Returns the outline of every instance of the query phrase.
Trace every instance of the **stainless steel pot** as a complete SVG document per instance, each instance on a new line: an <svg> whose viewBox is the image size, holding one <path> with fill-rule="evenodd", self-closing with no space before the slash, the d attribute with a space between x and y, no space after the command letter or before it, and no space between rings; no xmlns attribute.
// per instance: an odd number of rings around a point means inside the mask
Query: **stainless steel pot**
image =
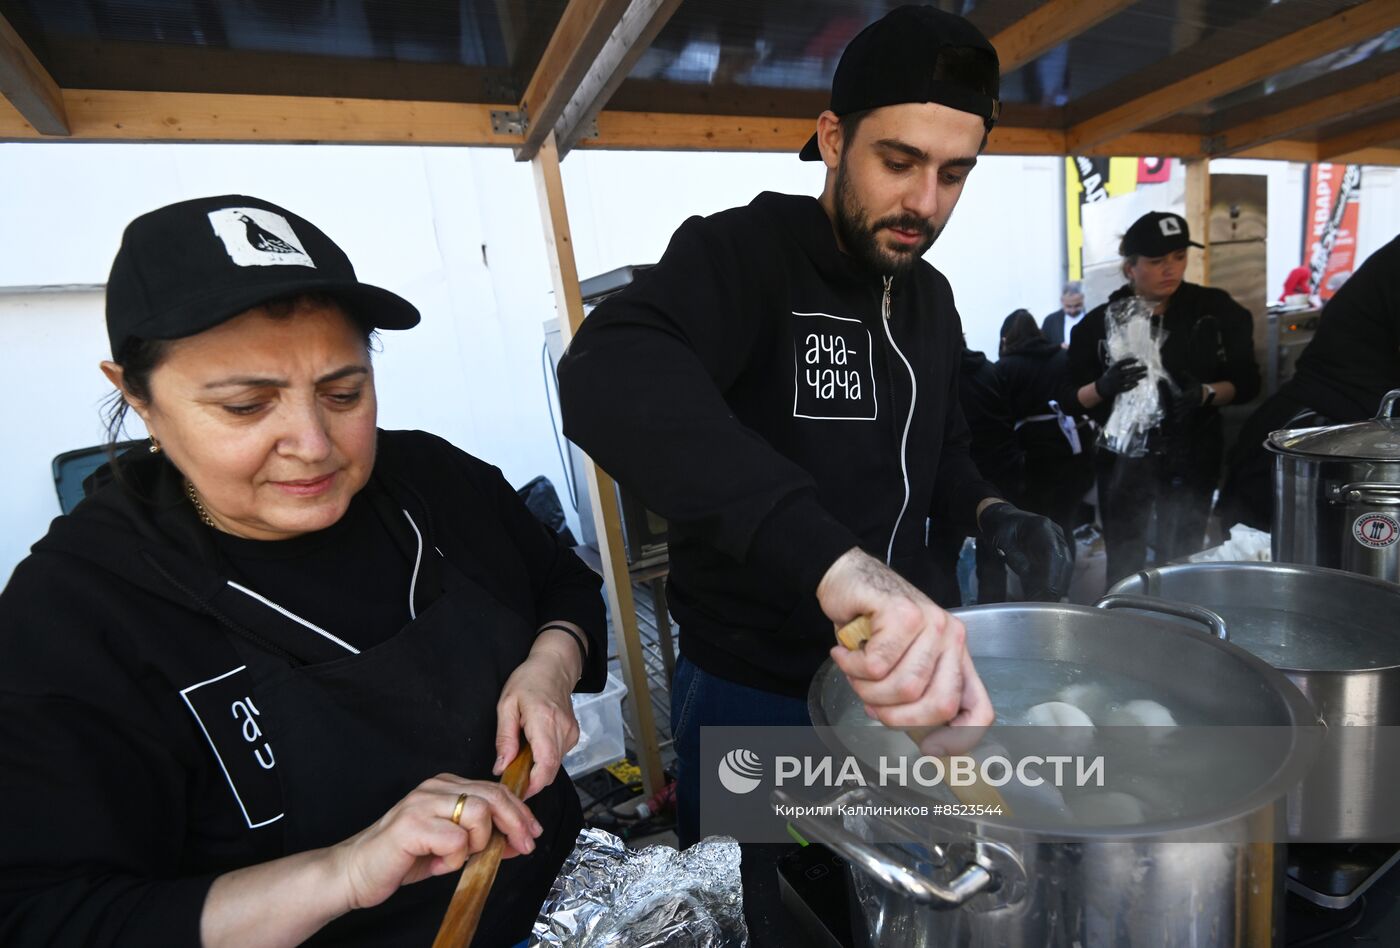
<svg viewBox="0 0 1400 948"><path fill-rule="evenodd" d="M1311 842L1392 839L1400 819L1395 812L1393 785L1379 770L1390 765L1378 752L1377 740L1385 736L1376 727L1400 725L1400 586L1349 572L1289 564L1249 563L1204 563L1176 565L1144 571L1120 581L1110 592L1158 597L1203 606L1223 616L1230 630L1230 641L1277 667L1306 694L1328 727L1357 727L1351 734L1330 734L1312 774L1287 800L1290 836Z"/></svg>
<svg viewBox="0 0 1400 948"><path fill-rule="evenodd" d="M1282 936L1283 856L1281 844L1245 841L1283 838L1283 798L1312 762L1300 725L1314 723L1313 710L1296 687L1264 662L1222 640L1225 623L1201 609L1168 606L1173 612L1204 617L1213 627L1211 635L1160 617L1059 604L1006 604L959 610L974 657L1074 664L1155 682L1212 722L1279 726L1285 743L1263 780L1241 796L1189 819L1086 830L1070 840L1025 821L945 817L883 822L876 833L869 820L823 814L796 817L798 832L833 848L851 862L864 944L871 946L1119 946L1210 946L1279 944ZM829 662L816 676L809 694L809 710L825 741L840 742L840 729L832 729L850 695L846 678ZM900 802L916 791L900 787L845 790L843 802L860 804L864 798ZM1118 597L1112 605L1155 608L1152 601ZM832 746L837 753L858 754L853 746ZM892 832L908 844L886 843Z"/></svg>
<svg viewBox="0 0 1400 948"><path fill-rule="evenodd" d="M1347 570L1400 584L1400 419L1394 415L1400 396L1399 388L1385 395L1375 420L1340 426L1275 431L1265 444L1275 456L1272 537L1273 560Z"/></svg>

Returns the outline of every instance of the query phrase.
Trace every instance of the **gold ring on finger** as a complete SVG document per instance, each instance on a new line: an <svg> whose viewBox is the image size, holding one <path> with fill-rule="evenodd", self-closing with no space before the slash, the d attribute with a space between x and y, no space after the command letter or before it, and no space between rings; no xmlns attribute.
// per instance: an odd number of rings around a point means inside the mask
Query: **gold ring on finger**
<svg viewBox="0 0 1400 948"><path fill-rule="evenodd" d="M451 822L460 826L460 821L468 795L465 791L458 796L451 818Z"/></svg>

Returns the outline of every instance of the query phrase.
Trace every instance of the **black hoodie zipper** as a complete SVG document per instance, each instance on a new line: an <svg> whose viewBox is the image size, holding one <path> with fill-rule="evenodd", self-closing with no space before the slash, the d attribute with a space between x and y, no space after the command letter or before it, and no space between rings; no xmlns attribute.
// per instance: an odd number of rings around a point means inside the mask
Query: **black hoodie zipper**
<svg viewBox="0 0 1400 948"><path fill-rule="evenodd" d="M881 302L881 320L888 343L908 371L911 385L910 402L902 434L897 445L904 490L904 496L899 513L895 520L886 554L886 565L892 565L893 549L898 531L909 504L911 489L907 461L907 443L917 400L917 382L912 366L894 341L890 325L892 301L892 276L884 276L883 281L883 290ZM892 404L894 399L894 380L889 358L886 358L886 370L890 385Z"/></svg>

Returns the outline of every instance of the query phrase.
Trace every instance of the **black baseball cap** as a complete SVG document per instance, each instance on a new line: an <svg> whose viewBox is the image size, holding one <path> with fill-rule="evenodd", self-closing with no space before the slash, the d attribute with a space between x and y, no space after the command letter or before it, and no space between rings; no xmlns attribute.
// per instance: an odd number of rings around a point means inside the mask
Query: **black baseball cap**
<svg viewBox="0 0 1400 948"><path fill-rule="evenodd" d="M934 102L980 116L989 131L1000 114L999 85L1000 68L997 53L985 36L966 19L928 5L907 5L896 8L860 32L844 49L832 80L830 110L840 116L896 104ZM820 160L820 154L815 133L798 154L802 160Z"/></svg>
<svg viewBox="0 0 1400 948"><path fill-rule="evenodd" d="M418 324L421 315L413 305L390 291L358 281L349 258L324 232L298 215L269 202L250 196L228 195L190 200L159 208L133 220L125 230L109 276L106 297L107 330L114 357L130 338L169 340L195 335L269 300L305 292L319 292L334 296L359 323L371 328L406 329Z"/></svg>
<svg viewBox="0 0 1400 948"><path fill-rule="evenodd" d="M1136 220L1128 229L1120 242L1119 253L1123 257L1139 255L1150 257L1159 257L1189 246L1201 248L1202 244L1190 240L1189 227L1186 220L1182 216L1168 212L1149 212Z"/></svg>

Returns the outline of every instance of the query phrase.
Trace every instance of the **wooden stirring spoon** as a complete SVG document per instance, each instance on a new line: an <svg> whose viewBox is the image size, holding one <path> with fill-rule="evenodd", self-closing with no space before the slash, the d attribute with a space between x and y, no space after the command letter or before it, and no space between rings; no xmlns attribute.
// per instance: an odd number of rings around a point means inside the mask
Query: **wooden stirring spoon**
<svg viewBox="0 0 1400 948"><path fill-rule="evenodd" d="M962 804L981 807L992 815L1010 817L1011 811L998 789L980 780L974 780L971 784L955 785L949 781L948 787ZM836 631L836 637L841 645L851 651L861 651L874 633L869 617L862 614ZM939 726L901 728L919 747L923 739L939 728ZM940 758L946 774L952 773L949 760L946 756Z"/></svg>
<svg viewBox="0 0 1400 948"><path fill-rule="evenodd" d="M505 837L498 828L493 828L491 839L483 850L470 857L462 872L442 923L433 942L433 948L465 948L471 944L502 859ZM519 752L506 768L501 778L501 784L519 798L524 793L534 758L529 745L522 739Z"/></svg>

